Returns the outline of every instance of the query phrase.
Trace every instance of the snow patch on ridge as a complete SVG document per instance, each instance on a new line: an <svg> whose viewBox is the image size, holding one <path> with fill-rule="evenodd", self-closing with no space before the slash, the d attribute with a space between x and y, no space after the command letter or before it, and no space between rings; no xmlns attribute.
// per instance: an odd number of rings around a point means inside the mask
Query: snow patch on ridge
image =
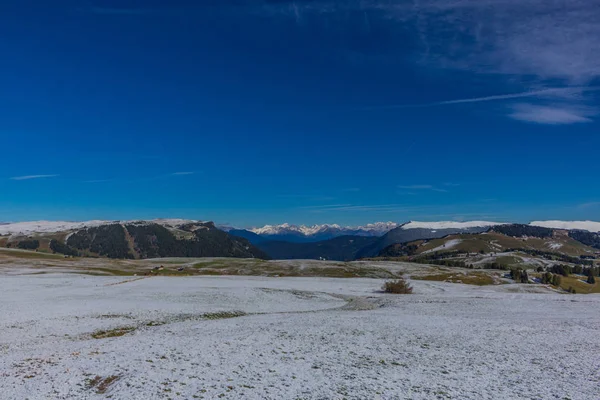
<svg viewBox="0 0 600 400"><path fill-rule="evenodd" d="M94 227L110 223L110 221L94 220L93 221L81 222L53 221L37 221L25 222L11 223L3 225L0 225L0 234L4 235L11 234L21 234L25 235L35 233L49 233L81 229L88 227Z"/></svg>
<svg viewBox="0 0 600 400"><path fill-rule="evenodd" d="M450 221L428 222L412 221L408 223L403 225L402 224L402 229L413 229L417 228L430 229L465 229L477 227L486 227L491 226L502 225L506 223L491 222L487 221L472 221L462 222Z"/></svg>
<svg viewBox="0 0 600 400"><path fill-rule="evenodd" d="M583 221L568 221L550 220L548 221L534 221L529 224L532 226L536 226L554 229L577 230L586 230L592 232L600 232L600 222L590 221L589 220Z"/></svg>
<svg viewBox="0 0 600 400"><path fill-rule="evenodd" d="M0 225L0 235L28 235L36 233L49 233L71 231L117 223L154 223L169 227L174 227L188 223L196 223L201 221L178 219L157 219L148 221L142 220L120 221L96 220L80 222L58 221L37 221L10 223Z"/></svg>

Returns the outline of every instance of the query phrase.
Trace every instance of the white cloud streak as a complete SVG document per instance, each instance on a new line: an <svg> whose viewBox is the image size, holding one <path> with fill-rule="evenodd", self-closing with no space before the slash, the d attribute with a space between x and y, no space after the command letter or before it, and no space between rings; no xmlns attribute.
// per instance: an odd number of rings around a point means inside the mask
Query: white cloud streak
<svg viewBox="0 0 600 400"><path fill-rule="evenodd" d="M98 7L93 7L89 9L92 14L111 15L142 15L156 12L158 11L153 9L135 8L120 8Z"/></svg>
<svg viewBox="0 0 600 400"><path fill-rule="evenodd" d="M396 186L400 189L411 190L427 190L439 192L447 192L447 190L445 189L438 188L432 185L426 184L422 184L420 185L400 185Z"/></svg>
<svg viewBox="0 0 600 400"><path fill-rule="evenodd" d="M512 106L512 111L508 117L522 121L542 124L561 125L579 123L588 123L593 121L590 117L598 114L595 110L585 107L565 105L561 106L550 106L531 104L516 104Z"/></svg>
<svg viewBox="0 0 600 400"><path fill-rule="evenodd" d="M574 93L580 93L600 90L600 87L568 87L564 88L554 88L501 95L494 95L481 97L458 99L436 102L420 104L405 104L376 106L363 108L363 110L380 110L393 109L414 108L431 107L458 104L473 103L496 101L509 100L532 97L545 98L549 96L564 97L571 97L572 99Z"/></svg>
<svg viewBox="0 0 600 400"><path fill-rule="evenodd" d="M31 175L21 176L11 177L10 180L20 181L27 180L40 179L57 177L60 175L52 174L46 174L44 175Z"/></svg>
<svg viewBox="0 0 600 400"><path fill-rule="evenodd" d="M195 172L189 171L183 171L181 172L175 172L170 175L173 176L182 176L191 175L195 174Z"/></svg>

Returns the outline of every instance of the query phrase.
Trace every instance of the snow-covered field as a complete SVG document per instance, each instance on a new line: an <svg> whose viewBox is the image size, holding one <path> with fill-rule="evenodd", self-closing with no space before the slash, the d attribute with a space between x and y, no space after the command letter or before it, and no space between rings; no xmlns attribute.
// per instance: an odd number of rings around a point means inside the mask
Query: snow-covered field
<svg viewBox="0 0 600 400"><path fill-rule="evenodd" d="M438 282L414 281L415 295L385 295L378 292L382 281L371 279L226 277L147 278L143 279L62 274L0 275L0 399L220 399L600 399L600 297L531 292L532 285L505 285L480 287ZM92 333L125 327L133 330L125 336L95 339ZM242 311L248 315L225 319L209 319L224 311Z"/></svg>

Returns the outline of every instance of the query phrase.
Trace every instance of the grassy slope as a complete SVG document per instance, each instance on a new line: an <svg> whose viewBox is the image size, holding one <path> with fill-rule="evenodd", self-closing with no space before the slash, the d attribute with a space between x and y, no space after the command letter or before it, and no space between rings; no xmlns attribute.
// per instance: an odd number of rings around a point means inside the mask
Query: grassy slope
<svg viewBox="0 0 600 400"><path fill-rule="evenodd" d="M469 271L464 273L460 272L446 272L429 275L417 276L411 278L415 280L440 281L483 286L495 284L497 282L489 272L473 272Z"/></svg>
<svg viewBox="0 0 600 400"><path fill-rule="evenodd" d="M9 258L26 259L38 259L59 260L64 258L64 255L46 253L44 252L38 252L26 250L14 249L0 248L0 257L4 256Z"/></svg>
<svg viewBox="0 0 600 400"><path fill-rule="evenodd" d="M570 277L561 277L561 289L567 290L571 287L576 290L577 294L581 294L600 293L600 278L596 278L596 284L592 285L585 282L587 278L583 276L571 275Z"/></svg>
<svg viewBox="0 0 600 400"><path fill-rule="evenodd" d="M577 256L589 254L594 254L597 250L583 244L567 236L562 235L549 239L545 239L533 238L523 239L506 236L502 234L494 232L471 235L466 234L460 235L451 235L445 238L432 240L419 247L417 254L421 254L439 247L452 240L461 240L461 242L450 248L441 248L435 252L440 252L458 250L474 253L482 251L486 253L495 252L501 252L511 248L519 248L542 251L562 253L571 256ZM552 242L562 246L554 249L550 246Z"/></svg>

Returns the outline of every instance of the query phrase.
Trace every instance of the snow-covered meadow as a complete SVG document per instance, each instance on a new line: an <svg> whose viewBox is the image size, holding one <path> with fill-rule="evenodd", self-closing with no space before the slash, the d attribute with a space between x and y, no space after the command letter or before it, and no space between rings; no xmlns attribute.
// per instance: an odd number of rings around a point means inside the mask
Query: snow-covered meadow
<svg viewBox="0 0 600 400"><path fill-rule="evenodd" d="M382 280L368 279L226 277L159 277L143 278L105 277L58 273L34 275L0 275L0 398L11 399L271 399L600 399L600 297L531 292L531 286L507 285L480 287L438 282L414 281L415 295L386 295L379 292ZM108 336L118 328L126 328L126 335L96 339L100 331Z"/></svg>

